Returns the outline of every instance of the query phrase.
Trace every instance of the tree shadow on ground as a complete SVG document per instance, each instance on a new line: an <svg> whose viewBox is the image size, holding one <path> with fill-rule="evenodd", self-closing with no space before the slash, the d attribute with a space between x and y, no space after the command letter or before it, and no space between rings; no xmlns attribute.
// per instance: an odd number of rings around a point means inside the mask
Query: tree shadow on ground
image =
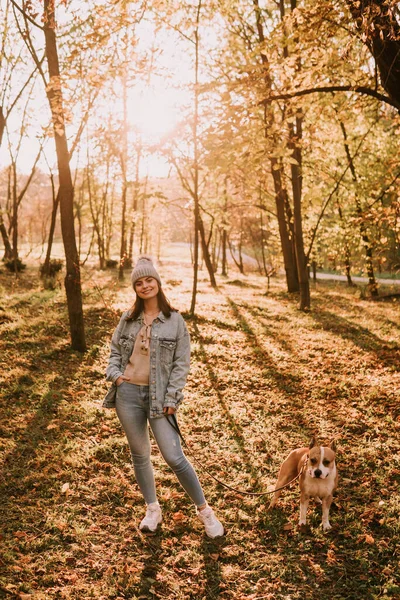
<svg viewBox="0 0 400 600"><path fill-rule="evenodd" d="M219 402L223 410L224 415L228 422L230 431L242 454L242 461L254 481L260 484L259 478L259 474L249 459L249 452L247 440L247 433L243 427L232 415L221 391L220 383L217 374L212 365L212 362L207 353L196 321L193 325L193 338L199 343L199 358L206 368Z"/></svg>
<svg viewBox="0 0 400 600"><path fill-rule="evenodd" d="M311 311L310 315L324 330L339 336L343 339L351 342L363 351L374 353L376 357L383 365L391 368L396 371L400 370L400 349L397 345L392 346L374 334L368 329L326 310Z"/></svg>
<svg viewBox="0 0 400 600"><path fill-rule="evenodd" d="M288 353L293 353L293 346L291 342L285 337L281 334L277 336L276 324L278 320L277 316L274 314L274 320L275 328L269 325L264 322L260 323L266 335L271 338L278 342L281 347ZM268 319L268 309L258 308L253 306L247 303L243 303L240 305L236 304L235 310L239 310L239 307L242 307L248 311L254 318L259 320L261 318ZM280 316L279 321L288 322L291 318L284 316Z"/></svg>
<svg viewBox="0 0 400 600"><path fill-rule="evenodd" d="M33 510L27 521L35 522L35 500L40 494L49 495L54 487L54 479L45 475L46 454L52 447L60 453L67 440L74 438L75 419L71 416L80 404L71 392L77 385L76 376L82 366L82 361L89 365L96 358L73 351L64 338L67 318L63 306L61 311L44 305L34 321L27 320L25 328L8 331L2 337L1 351L6 354L10 352L19 357L17 374L2 384L0 414L2 426L1 434L10 450L3 455L3 477L0 486L0 494L3 499L0 505L0 511L8 528L18 527L18 515L12 508L23 496ZM89 337L99 342L99 331L104 328L104 320L97 328L95 323ZM91 310L86 313L87 323L97 319L97 310ZM54 335L49 335L49 328L54 329ZM53 419L57 419L57 426L52 425ZM102 319L107 318L102 310Z"/></svg>
<svg viewBox="0 0 400 600"><path fill-rule="evenodd" d="M226 544L226 537L212 539L208 539L205 534L200 546L200 551L203 555L204 564L203 571L205 574L205 596L206 600L215 600L219 598L222 590L221 587L221 564L219 560L219 555Z"/></svg>
<svg viewBox="0 0 400 600"><path fill-rule="evenodd" d="M142 542L138 547L142 546L142 552L147 554L150 550L151 555L147 557L146 562L140 574L140 581L135 591L135 597L143 599L151 598L155 596L155 588L157 585L157 576L161 570L163 562L163 553L161 547L161 543L163 535L162 530L161 526L155 534L146 535L142 533L138 534L146 539L142 538Z"/></svg>
<svg viewBox="0 0 400 600"><path fill-rule="evenodd" d="M234 315L238 321L241 329L245 334L249 343L251 350L258 365L266 376L273 379L278 389L284 394L288 395L294 400L293 396L299 395L303 390L303 378L290 371L284 369L280 366L275 361L262 346L262 344L257 335L246 318L241 311L239 305L232 300L228 298L228 301ZM271 335L276 340L276 332L272 332Z"/></svg>

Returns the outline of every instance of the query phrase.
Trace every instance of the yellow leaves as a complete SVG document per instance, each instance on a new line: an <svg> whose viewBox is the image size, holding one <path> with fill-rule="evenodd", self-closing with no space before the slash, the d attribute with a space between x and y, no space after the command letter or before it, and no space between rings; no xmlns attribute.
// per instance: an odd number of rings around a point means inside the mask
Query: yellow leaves
<svg viewBox="0 0 400 600"><path fill-rule="evenodd" d="M49 82L46 87L46 92L48 95L52 95L61 94L61 80L60 76L52 76Z"/></svg>

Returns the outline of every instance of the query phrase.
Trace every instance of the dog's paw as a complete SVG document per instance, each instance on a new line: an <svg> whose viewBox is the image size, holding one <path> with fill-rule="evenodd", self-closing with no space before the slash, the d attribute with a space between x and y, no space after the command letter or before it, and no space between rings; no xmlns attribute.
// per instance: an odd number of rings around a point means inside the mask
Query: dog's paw
<svg viewBox="0 0 400 600"><path fill-rule="evenodd" d="M332 527L329 522L325 523L322 523L322 528L324 532L327 532L331 530L332 528Z"/></svg>

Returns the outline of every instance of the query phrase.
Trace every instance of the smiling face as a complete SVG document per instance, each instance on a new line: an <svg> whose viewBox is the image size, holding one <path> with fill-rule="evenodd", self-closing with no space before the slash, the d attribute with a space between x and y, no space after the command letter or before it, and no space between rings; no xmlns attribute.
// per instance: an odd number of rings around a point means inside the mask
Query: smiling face
<svg viewBox="0 0 400 600"><path fill-rule="evenodd" d="M145 277L138 279L135 283L135 290L138 296L144 300L148 300L152 298L156 297L159 291L159 285L156 279L152 277L148 276L149 277Z"/></svg>

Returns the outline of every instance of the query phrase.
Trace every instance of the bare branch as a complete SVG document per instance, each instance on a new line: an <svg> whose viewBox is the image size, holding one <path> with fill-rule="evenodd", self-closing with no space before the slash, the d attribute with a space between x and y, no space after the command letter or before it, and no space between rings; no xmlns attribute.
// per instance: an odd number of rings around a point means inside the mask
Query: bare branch
<svg viewBox="0 0 400 600"><path fill-rule="evenodd" d="M400 112L400 104L387 96L365 86L341 85L334 86L324 86L300 90L289 92L284 94L272 95L261 101L260 104L267 104L271 101L278 100L284 100L316 93L329 93L341 91L344 92L348 91L370 96L392 106Z"/></svg>
<svg viewBox="0 0 400 600"><path fill-rule="evenodd" d="M5 118L8 119L8 117L22 95L27 86L29 85L30 81L35 74L38 68L38 66L36 66L25 83L21 88L19 92L8 109ZM39 62L40 66L43 63L45 56L44 54L42 58Z"/></svg>
<svg viewBox="0 0 400 600"><path fill-rule="evenodd" d="M308 261L310 256L315 239L318 228L326 209L332 198L338 189L341 183L350 167L351 162L349 160L348 164L344 171L331 192L328 197L322 209L312 233L309 249L306 255L306 260ZM352 161L358 154L361 148L363 143L373 127L375 126L375 122L368 130L362 138L354 154L351 158Z"/></svg>
<svg viewBox="0 0 400 600"><path fill-rule="evenodd" d="M44 27L35 22L34 19L27 14L27 12L16 3L15 0L11 0L12 5L25 17L23 18L29 21L29 22L41 30L44 31Z"/></svg>

